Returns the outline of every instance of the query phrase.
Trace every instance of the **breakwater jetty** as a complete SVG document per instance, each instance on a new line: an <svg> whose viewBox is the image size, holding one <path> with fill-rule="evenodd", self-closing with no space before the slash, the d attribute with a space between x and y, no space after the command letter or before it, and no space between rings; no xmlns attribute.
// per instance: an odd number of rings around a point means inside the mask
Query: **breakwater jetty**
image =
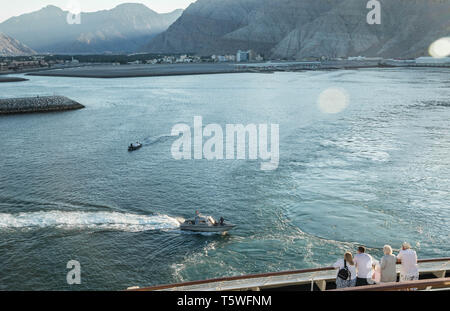
<svg viewBox="0 0 450 311"><path fill-rule="evenodd" d="M81 104L63 96L42 96L37 97L15 98L0 99L0 115L9 114L34 113L43 112L51 112L72 110L85 108Z"/></svg>
<svg viewBox="0 0 450 311"><path fill-rule="evenodd" d="M28 81L28 79L16 77L1 77L0 75L0 83L5 82L17 82Z"/></svg>

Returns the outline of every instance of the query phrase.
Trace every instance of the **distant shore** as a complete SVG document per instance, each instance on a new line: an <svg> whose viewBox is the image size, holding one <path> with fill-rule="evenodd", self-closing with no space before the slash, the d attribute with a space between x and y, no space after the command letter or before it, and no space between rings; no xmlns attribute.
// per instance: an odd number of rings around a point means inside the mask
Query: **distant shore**
<svg viewBox="0 0 450 311"><path fill-rule="evenodd" d="M39 72L28 73L29 76L43 76L66 77L93 78L122 78L145 77L168 76L194 75L217 74L236 73L249 72L249 69L239 69L232 64L223 63L217 64L211 64L195 63L193 64L172 64L150 65L98 65L64 69L50 70Z"/></svg>
<svg viewBox="0 0 450 311"><path fill-rule="evenodd" d="M257 63L198 63L176 64L159 64L153 65L147 64L125 65L99 64L59 69L51 69L43 71L32 72L26 75L33 76L67 77L90 78L100 78L104 79L113 78L126 78L147 77L170 76L197 75L223 74L234 73L262 73L285 72L292 72L310 70L341 70L371 68L395 68L400 67L404 68L433 67L449 68L450 65L426 65L390 62L378 60L337 60L333 61L284 61Z"/></svg>
<svg viewBox="0 0 450 311"><path fill-rule="evenodd" d="M85 108L81 104L63 96L45 96L43 97L36 97L16 98L0 99L0 115L17 114L31 113L50 112L72 110Z"/></svg>
<svg viewBox="0 0 450 311"><path fill-rule="evenodd" d="M22 78L16 77L0 77L0 83L9 82L19 82L28 81L29 79Z"/></svg>

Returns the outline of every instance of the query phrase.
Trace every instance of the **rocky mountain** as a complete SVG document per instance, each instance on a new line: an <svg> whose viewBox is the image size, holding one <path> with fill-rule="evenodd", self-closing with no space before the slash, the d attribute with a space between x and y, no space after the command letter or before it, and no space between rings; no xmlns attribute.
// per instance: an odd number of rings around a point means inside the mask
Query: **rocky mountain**
<svg viewBox="0 0 450 311"><path fill-rule="evenodd" d="M366 17L370 10L366 7L369 0L199 0L184 11L181 17L164 32L155 37L142 49L150 52L173 53L191 52L206 55L228 53L233 53L238 49L252 49L268 57L275 58L300 59L319 56L336 57L356 56L413 57L426 54L429 45L436 39L450 35L450 0L378 0L381 4L381 25L368 25Z"/></svg>
<svg viewBox="0 0 450 311"><path fill-rule="evenodd" d="M38 11L11 18L0 24L0 31L18 39L38 52L63 53L93 53L116 52L133 52L145 42L164 31L182 14L182 10L177 10L170 13L160 14L141 4L128 3L119 5L113 9L89 13L81 13L80 24L67 23L68 12L54 6L48 6Z"/></svg>
<svg viewBox="0 0 450 311"><path fill-rule="evenodd" d="M35 54L35 51L26 46L15 39L12 38L2 33L0 33L0 56L13 56L30 55Z"/></svg>

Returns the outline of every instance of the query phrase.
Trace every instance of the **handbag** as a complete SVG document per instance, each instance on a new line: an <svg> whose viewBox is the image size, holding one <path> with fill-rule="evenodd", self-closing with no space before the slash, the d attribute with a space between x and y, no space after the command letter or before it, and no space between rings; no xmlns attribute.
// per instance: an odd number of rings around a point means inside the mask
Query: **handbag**
<svg viewBox="0 0 450 311"><path fill-rule="evenodd" d="M351 273L348 268L346 264L346 260L344 260L344 268L340 269L338 272L338 277L343 280L347 280L351 278Z"/></svg>

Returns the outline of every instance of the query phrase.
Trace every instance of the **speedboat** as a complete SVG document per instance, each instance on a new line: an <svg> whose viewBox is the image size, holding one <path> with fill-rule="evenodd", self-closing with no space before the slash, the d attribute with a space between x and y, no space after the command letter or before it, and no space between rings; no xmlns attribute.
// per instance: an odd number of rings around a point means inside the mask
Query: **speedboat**
<svg viewBox="0 0 450 311"><path fill-rule="evenodd" d="M128 146L128 151L134 151L139 149L143 146L142 143L140 143L136 142L138 143L130 144L129 148Z"/></svg>
<svg viewBox="0 0 450 311"><path fill-rule="evenodd" d="M186 220L180 224L180 229L185 231L200 232L224 232L228 231L232 229L237 226L230 223L226 223L222 217L220 222L217 222L212 216L208 216L196 223L195 220Z"/></svg>

